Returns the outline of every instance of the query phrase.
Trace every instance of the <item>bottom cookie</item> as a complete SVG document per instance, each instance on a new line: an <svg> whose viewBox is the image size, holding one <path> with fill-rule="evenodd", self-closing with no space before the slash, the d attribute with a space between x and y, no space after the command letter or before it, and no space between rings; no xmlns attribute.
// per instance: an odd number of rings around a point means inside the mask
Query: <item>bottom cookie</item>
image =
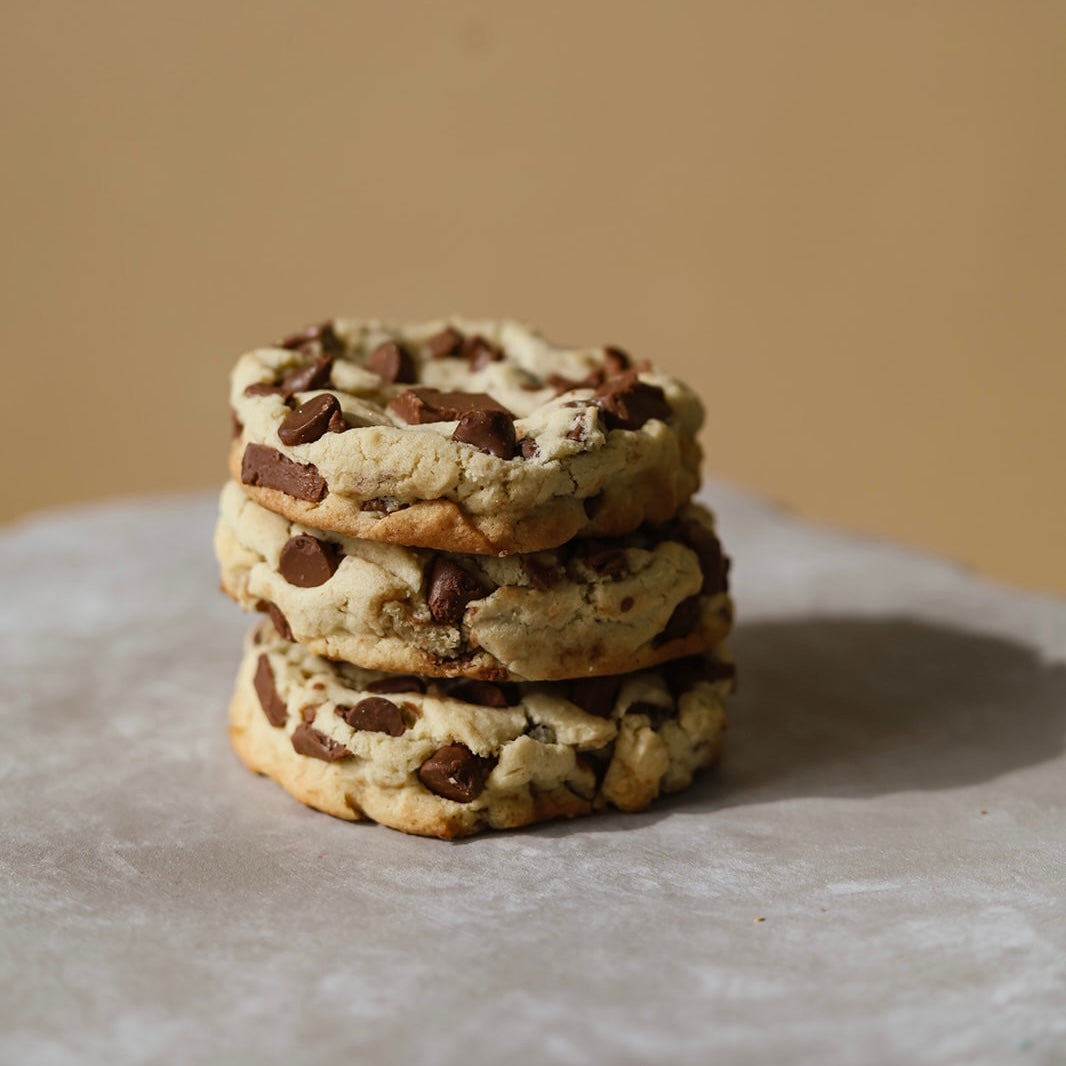
<svg viewBox="0 0 1066 1066"><path fill-rule="evenodd" d="M733 685L733 665L722 656L681 660L639 673L566 682L518 684L444 680L385 674L325 660L282 638L269 622L261 622L249 633L230 710L230 738L237 753L248 768L272 778L301 803L348 820L366 818L409 833L450 838L616 808L627 811L644 810L658 795L688 787L696 772L717 760L726 723L721 702Z"/></svg>

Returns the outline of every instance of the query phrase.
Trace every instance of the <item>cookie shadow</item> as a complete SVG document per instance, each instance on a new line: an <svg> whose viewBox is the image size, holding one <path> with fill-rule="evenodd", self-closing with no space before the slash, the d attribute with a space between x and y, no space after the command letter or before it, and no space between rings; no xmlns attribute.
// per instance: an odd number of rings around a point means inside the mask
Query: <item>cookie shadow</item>
<svg viewBox="0 0 1066 1066"><path fill-rule="evenodd" d="M902 617L878 619L831 617L755 623L740 627L731 642L740 668L741 688L732 702L725 755L721 768L689 793L668 801L669 808L713 808L807 796L874 796L908 790L940 790L981 783L1058 756L1066 745L1066 665L1050 663L1022 644Z"/></svg>

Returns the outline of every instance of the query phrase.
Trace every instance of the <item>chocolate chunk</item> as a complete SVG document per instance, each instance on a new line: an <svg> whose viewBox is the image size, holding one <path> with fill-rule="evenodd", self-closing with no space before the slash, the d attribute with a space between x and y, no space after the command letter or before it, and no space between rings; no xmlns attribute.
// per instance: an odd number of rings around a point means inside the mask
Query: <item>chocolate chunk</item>
<svg viewBox="0 0 1066 1066"><path fill-rule="evenodd" d="M584 386L581 381L574 380L558 374L551 374L545 380L545 384L554 389L556 397L572 390Z"/></svg>
<svg viewBox="0 0 1066 1066"><path fill-rule="evenodd" d="M455 329L449 327L430 338L426 343L427 350L432 358L441 358L460 354L463 342L463 335Z"/></svg>
<svg viewBox="0 0 1066 1066"><path fill-rule="evenodd" d="M311 724L315 720L320 704L310 704L303 707L300 712L301 719L304 723Z"/></svg>
<svg viewBox="0 0 1066 1066"><path fill-rule="evenodd" d="M474 411L480 410L501 412L513 419L515 415L485 393L443 392L429 387L422 387L405 391L388 403L388 408L407 424L421 424L457 420Z"/></svg>
<svg viewBox="0 0 1066 1066"><path fill-rule="evenodd" d="M700 619L701 611L701 601L699 595L687 597L680 602L674 610L664 629L653 640L653 645L658 646L675 639L679 639L689 635L696 627Z"/></svg>
<svg viewBox="0 0 1066 1066"><path fill-rule="evenodd" d="M625 550L599 542L591 541L585 544L581 553L581 558L587 567L602 576L616 578L623 576L629 572L628 560Z"/></svg>
<svg viewBox="0 0 1066 1066"><path fill-rule="evenodd" d="M622 677L615 675L579 679L572 682L569 699L588 713L601 718L610 718L622 683Z"/></svg>
<svg viewBox="0 0 1066 1066"><path fill-rule="evenodd" d="M285 376L282 382L282 388L287 395L324 388L329 385L333 361L333 357L329 355L323 355L314 362L305 367L292 370Z"/></svg>
<svg viewBox="0 0 1066 1066"><path fill-rule="evenodd" d="M665 721L674 716L674 708L652 703L645 701L638 701L629 705L625 712L627 714L639 714L644 715L650 719L650 725L653 730L658 730Z"/></svg>
<svg viewBox="0 0 1066 1066"><path fill-rule="evenodd" d="M705 594L711 595L728 590L728 579L729 561L723 554L720 542L713 532L701 523L689 520L681 522L680 535L681 540L696 553L699 560L704 579L701 591Z"/></svg>
<svg viewBox="0 0 1066 1066"><path fill-rule="evenodd" d="M625 351L615 346L606 346L604 350L604 368L608 377L616 376L631 368L631 359Z"/></svg>
<svg viewBox="0 0 1066 1066"><path fill-rule="evenodd" d="M302 464L294 462L268 446L253 443L246 446L242 461L241 480L245 485L276 489L296 498L318 503L328 494L328 486L313 464Z"/></svg>
<svg viewBox="0 0 1066 1066"><path fill-rule="evenodd" d="M390 700L375 696L364 699L352 706L337 706L334 712L354 730L385 733L394 737L402 735L406 728L401 708Z"/></svg>
<svg viewBox="0 0 1066 1066"><path fill-rule="evenodd" d="M620 609L621 613L627 613L633 608L635 600L631 597L628 596L623 598L620 604Z"/></svg>
<svg viewBox="0 0 1066 1066"><path fill-rule="evenodd" d="M432 618L438 623L455 626L461 622L467 604L488 595L490 591L476 578L447 558L438 555L428 567L426 586L426 598Z"/></svg>
<svg viewBox="0 0 1066 1066"><path fill-rule="evenodd" d="M452 436L453 440L472 445L482 451L501 459L508 460L514 457L516 449L516 438L514 424L510 415L504 412L493 410L474 410L462 416Z"/></svg>
<svg viewBox="0 0 1066 1066"><path fill-rule="evenodd" d="M733 681L735 686L736 670L735 665L731 662L707 656L691 656L668 663L663 673L675 701L684 693L700 682L716 683L722 681Z"/></svg>
<svg viewBox="0 0 1066 1066"><path fill-rule="evenodd" d="M249 397L271 395L286 396L285 390L279 385L267 382L260 382L248 385L243 391L244 396Z"/></svg>
<svg viewBox="0 0 1066 1066"><path fill-rule="evenodd" d="M381 694L386 693L391 694L409 692L425 693L426 689L425 682L419 677L412 675L389 675L366 685L366 690L375 693Z"/></svg>
<svg viewBox="0 0 1066 1066"><path fill-rule="evenodd" d="M581 442L585 441L587 436L585 423L580 417L574 421L572 426L566 435L566 439L577 442Z"/></svg>
<svg viewBox="0 0 1066 1066"><path fill-rule="evenodd" d="M285 417L278 429L278 437L284 443L291 446L316 441L328 431L335 416L340 415L340 406L336 397L331 393L321 393L304 403Z"/></svg>
<svg viewBox="0 0 1066 1066"><path fill-rule="evenodd" d="M283 727L287 719L287 706L277 693L275 677L267 655L262 653L259 657L253 683L261 708L271 725L275 727Z"/></svg>
<svg viewBox="0 0 1066 1066"><path fill-rule="evenodd" d="M292 748L299 754L329 762L340 761L352 757L352 753L346 747L310 725L305 721L298 724L291 737Z"/></svg>
<svg viewBox="0 0 1066 1066"><path fill-rule="evenodd" d="M329 320L306 328L285 338L277 343L277 347L289 350L302 350L317 342L324 352L339 353L344 346Z"/></svg>
<svg viewBox="0 0 1066 1066"><path fill-rule="evenodd" d="M274 603L267 601L260 601L257 605L257 609L265 610L279 635L288 642L295 642L294 637L290 626L281 610Z"/></svg>
<svg viewBox="0 0 1066 1066"><path fill-rule="evenodd" d="M604 419L609 429L622 429L633 430L642 426L650 419L668 420L672 411L661 388L641 382L635 372L627 372L616 377L610 378L596 390L592 401L602 409Z"/></svg>
<svg viewBox="0 0 1066 1066"><path fill-rule="evenodd" d="M323 541L307 534L300 534L289 539L280 552L278 570L288 583L303 588L317 587L329 580L339 565L341 554L339 546L331 542Z"/></svg>
<svg viewBox="0 0 1066 1066"><path fill-rule="evenodd" d="M603 493L590 497L586 497L583 501L583 508L588 519L593 519L603 507Z"/></svg>
<svg viewBox="0 0 1066 1066"><path fill-rule="evenodd" d="M453 698L472 704L499 708L515 706L521 701L521 694L516 685L504 682L500 683L478 680L464 680L453 686L448 694Z"/></svg>
<svg viewBox="0 0 1066 1066"><path fill-rule="evenodd" d="M517 445L518 454L524 459L534 459L539 453L539 447L536 442L532 437L524 437Z"/></svg>
<svg viewBox="0 0 1066 1066"><path fill-rule="evenodd" d="M464 339L462 346L462 354L467 357L469 369L475 371L482 369L489 364L503 359L503 352L501 348L478 334Z"/></svg>
<svg viewBox="0 0 1066 1066"><path fill-rule="evenodd" d="M523 567L533 587L541 591L546 591L558 585L562 581L562 576L555 565L544 564L532 556L524 556L522 559Z"/></svg>
<svg viewBox="0 0 1066 1066"><path fill-rule="evenodd" d="M369 355L366 362L366 368L377 374L387 382L396 383L413 383L416 379L415 361L407 351L394 341L385 341L377 346Z"/></svg>
<svg viewBox="0 0 1066 1066"><path fill-rule="evenodd" d="M364 501L360 506L360 510L366 512L373 512L390 514L407 508L409 504L399 502L390 498L374 498Z"/></svg>
<svg viewBox="0 0 1066 1066"><path fill-rule="evenodd" d="M240 420L235 410L231 408L230 410L231 418L231 433L234 440L240 437L243 431L243 424Z"/></svg>
<svg viewBox="0 0 1066 1066"><path fill-rule="evenodd" d="M422 763L418 771L419 780L431 792L459 803L468 803L477 798L483 790L489 771L489 761L477 756L463 744L452 744L439 749Z"/></svg>

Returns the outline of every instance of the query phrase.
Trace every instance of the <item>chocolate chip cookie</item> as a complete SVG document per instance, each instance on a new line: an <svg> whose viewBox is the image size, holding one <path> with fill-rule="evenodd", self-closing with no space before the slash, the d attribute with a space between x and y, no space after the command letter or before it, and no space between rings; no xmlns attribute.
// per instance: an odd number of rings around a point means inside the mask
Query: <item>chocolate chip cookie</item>
<svg viewBox="0 0 1066 1066"><path fill-rule="evenodd" d="M452 320L416 326L333 320L242 356L232 373L231 392L235 434L230 457L231 476L262 506L304 526L359 538L451 552L502 555L554 548L576 536L622 536L646 522L666 522L698 487L700 454L696 436L702 420L702 406L688 386L615 348L560 349L518 323Z"/></svg>
<svg viewBox="0 0 1066 1066"><path fill-rule="evenodd" d="M695 773L718 758L725 721L721 701L732 685L733 667L724 653L678 661L657 670L567 682L515 684L468 680L445 680L381 673L327 661L288 641L265 619L249 633L230 712L230 736L236 751L249 768L272 778L300 802L347 820L366 818L411 833L449 838L616 808L630 812L646 808L660 794L688 787Z"/></svg>
<svg viewBox="0 0 1066 1066"><path fill-rule="evenodd" d="M290 636L317 654L378 670L499 680L553 680L643 669L664 661L701 652L723 640L733 617L727 582L728 566L707 510L687 504L671 522L610 540L578 540L545 552L500 558L435 552L329 534L296 524L255 504L231 481L223 491L215 540L224 590L245 608L279 611Z"/></svg>

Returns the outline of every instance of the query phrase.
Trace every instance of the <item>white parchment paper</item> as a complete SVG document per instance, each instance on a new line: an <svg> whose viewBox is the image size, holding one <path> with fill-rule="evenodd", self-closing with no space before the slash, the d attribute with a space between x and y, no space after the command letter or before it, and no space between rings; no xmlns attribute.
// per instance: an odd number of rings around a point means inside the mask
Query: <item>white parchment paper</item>
<svg viewBox="0 0 1066 1066"><path fill-rule="evenodd" d="M1066 1063L1066 603L1014 592L897 548L812 528L724 485L710 488L734 569L740 624L733 645L742 670L723 766L692 790L643 815L616 815L448 844L314 814L239 766L228 747L223 720L246 620L219 592L209 547L214 498L173 498L54 513L13 526L0 536L0 816L0 1063L279 1063L467 1064L481 1063Z"/></svg>

